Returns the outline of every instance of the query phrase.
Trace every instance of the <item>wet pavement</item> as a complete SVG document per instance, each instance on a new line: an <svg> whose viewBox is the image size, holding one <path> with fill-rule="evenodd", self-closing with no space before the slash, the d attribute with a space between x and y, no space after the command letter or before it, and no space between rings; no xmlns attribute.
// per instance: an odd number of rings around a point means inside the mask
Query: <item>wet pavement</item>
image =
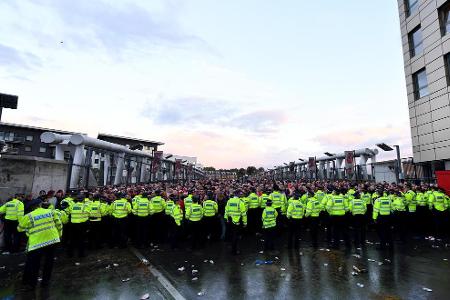
<svg viewBox="0 0 450 300"><path fill-rule="evenodd" d="M407 245L397 244L393 252L375 250L376 244L368 244L366 249L349 251L320 248L315 250L305 242L300 250L286 250L284 235L278 241L278 250L270 253L258 253L262 248L261 237L247 236L240 243L241 255L231 256L229 245L223 242L206 245L202 250L171 250L166 245L138 250L156 269L160 271L180 294L187 299L372 299L448 299L450 292L450 248L436 242L422 239L413 240ZM133 254L132 249L105 249L88 252L88 256L82 260L68 259L61 251L58 255L50 288L38 288L34 291L26 291L20 282L25 255L0 255L0 299L140 299L143 294L150 293L150 299L172 299L171 295L140 260ZM377 239L369 233L369 241Z"/></svg>
<svg viewBox="0 0 450 300"><path fill-rule="evenodd" d="M0 255L0 268L6 267L0 270L0 299L62 299L66 300L77 299L140 299L142 295L147 293L151 295L150 299L170 299L170 295L166 291L149 272L146 266L141 263L128 249L106 249L89 252L88 256L80 260L67 258L65 254L60 252L55 263L50 286L46 288L39 287L34 290L30 290L22 286L21 279L25 255Z"/></svg>
<svg viewBox="0 0 450 300"><path fill-rule="evenodd" d="M443 244L438 248L433 248L434 243L422 239L413 241L407 245L396 246L393 252L376 250L376 244L368 244L364 250L343 251L321 248L314 250L306 245L298 251L287 249L283 237L277 241L282 244L276 252L259 254L262 247L261 238L245 237L241 244L241 254L237 256L229 255L230 247L222 242L208 246L198 251L181 250L173 251L163 247L141 251L173 284L186 299L353 299L448 299L450 292L450 249ZM424 288L433 290L427 292Z"/></svg>

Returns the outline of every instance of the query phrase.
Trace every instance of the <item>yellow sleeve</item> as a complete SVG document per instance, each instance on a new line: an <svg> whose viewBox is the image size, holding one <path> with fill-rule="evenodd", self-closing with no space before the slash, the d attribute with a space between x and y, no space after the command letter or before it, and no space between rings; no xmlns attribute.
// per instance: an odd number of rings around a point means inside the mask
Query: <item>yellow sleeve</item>
<svg viewBox="0 0 450 300"><path fill-rule="evenodd" d="M0 214L5 214L6 212L6 203L4 204L0 207Z"/></svg>
<svg viewBox="0 0 450 300"><path fill-rule="evenodd" d="M20 232L24 232L28 230L31 226L30 215L26 215L20 218L19 219L19 223L17 229Z"/></svg>

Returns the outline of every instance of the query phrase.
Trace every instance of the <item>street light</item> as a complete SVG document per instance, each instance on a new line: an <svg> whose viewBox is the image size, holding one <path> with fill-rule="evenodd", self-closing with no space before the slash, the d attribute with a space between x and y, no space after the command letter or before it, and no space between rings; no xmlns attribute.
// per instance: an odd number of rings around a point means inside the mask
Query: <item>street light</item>
<svg viewBox="0 0 450 300"><path fill-rule="evenodd" d="M0 93L0 122L1 120L2 112L3 108L17 109L18 97L18 96Z"/></svg>
<svg viewBox="0 0 450 300"><path fill-rule="evenodd" d="M304 162L305 160L306 159L298 158L298 160Z"/></svg>
<svg viewBox="0 0 450 300"><path fill-rule="evenodd" d="M403 175L400 157L400 150L399 145L393 145L394 148L395 146L397 158L396 165L396 180L397 184L399 183L400 179L403 179ZM380 144L376 144L376 146L383 150L387 152L395 150L393 148L385 143L378 143Z"/></svg>
<svg viewBox="0 0 450 300"><path fill-rule="evenodd" d="M325 152L324 154L329 157L335 156L335 154L329 152Z"/></svg>

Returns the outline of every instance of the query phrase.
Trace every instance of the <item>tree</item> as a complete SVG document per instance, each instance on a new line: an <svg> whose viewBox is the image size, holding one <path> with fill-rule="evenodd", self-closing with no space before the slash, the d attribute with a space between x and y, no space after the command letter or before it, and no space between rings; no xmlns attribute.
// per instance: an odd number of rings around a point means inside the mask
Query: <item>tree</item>
<svg viewBox="0 0 450 300"><path fill-rule="evenodd" d="M215 171L216 169L214 167L210 166L208 167L204 167L203 170L206 171Z"/></svg>
<svg viewBox="0 0 450 300"><path fill-rule="evenodd" d="M250 176L255 175L257 171L256 167L252 166L248 166L246 170L246 174Z"/></svg>

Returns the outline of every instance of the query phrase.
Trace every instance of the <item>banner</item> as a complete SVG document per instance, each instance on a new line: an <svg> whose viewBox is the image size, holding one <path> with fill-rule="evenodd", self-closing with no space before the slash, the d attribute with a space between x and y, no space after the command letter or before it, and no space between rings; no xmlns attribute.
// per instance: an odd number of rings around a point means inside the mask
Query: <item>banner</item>
<svg viewBox="0 0 450 300"><path fill-rule="evenodd" d="M343 152L345 153L345 173L351 175L354 173L355 159L355 155L354 151L347 151Z"/></svg>
<svg viewBox="0 0 450 300"><path fill-rule="evenodd" d="M181 170L182 159L175 159L175 175L178 176Z"/></svg>
<svg viewBox="0 0 450 300"><path fill-rule="evenodd" d="M154 154L154 158L152 162L152 173L156 173L160 168L161 164L161 160L163 156L163 151L155 151Z"/></svg>
<svg viewBox="0 0 450 300"><path fill-rule="evenodd" d="M316 171L317 166L316 165L316 158L314 157L309 157L308 162L308 167L309 171Z"/></svg>

